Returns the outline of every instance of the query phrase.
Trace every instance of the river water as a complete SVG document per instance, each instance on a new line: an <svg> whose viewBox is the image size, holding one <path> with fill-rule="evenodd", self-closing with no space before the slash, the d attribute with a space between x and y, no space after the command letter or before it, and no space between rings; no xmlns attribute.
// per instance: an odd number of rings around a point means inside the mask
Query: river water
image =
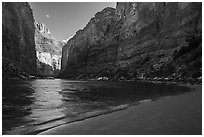
<svg viewBox="0 0 204 137"><path fill-rule="evenodd" d="M98 81L74 81L59 79L38 79L34 80L3 80L2 85L2 118L3 134L36 134L42 131L67 123L75 121L84 119L90 117L115 111L126 108L131 105L136 105L141 103L145 101L154 101L160 98L184 93L190 91L190 89L186 87L177 86L173 85L161 84L157 84L145 82L120 82Z"/></svg>

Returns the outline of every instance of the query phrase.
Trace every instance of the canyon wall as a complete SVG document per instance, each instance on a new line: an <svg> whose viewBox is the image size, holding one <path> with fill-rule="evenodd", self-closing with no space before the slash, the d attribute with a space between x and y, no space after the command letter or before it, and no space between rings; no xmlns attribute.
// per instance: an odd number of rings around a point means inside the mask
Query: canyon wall
<svg viewBox="0 0 204 137"><path fill-rule="evenodd" d="M58 77L64 78L81 79L103 77L107 77L112 80L125 79L160 78L175 79L179 80L186 79L198 79L202 74L202 10L202 3L192 3L188 2L182 3L169 2L161 3L162 2L152 3L148 2L142 3L133 2L129 3L117 3L116 9L110 8L106 8L100 12L96 13L83 30L79 30L73 38L71 38L63 48L62 53L62 69Z"/></svg>
<svg viewBox="0 0 204 137"><path fill-rule="evenodd" d="M28 3L14 2L13 3L9 2L3 2L2 5L2 58L3 56L2 63L2 69L3 79L6 78L22 78L27 76L31 74L35 75L36 73L36 56L35 47L34 34L35 36L34 22L32 10L29 5Z"/></svg>
<svg viewBox="0 0 204 137"><path fill-rule="evenodd" d="M41 23L35 22L35 38L37 61L37 75L42 76L57 76L60 70L61 66L61 58L63 43L57 40L53 37L52 36L49 30L46 26L45 24Z"/></svg>

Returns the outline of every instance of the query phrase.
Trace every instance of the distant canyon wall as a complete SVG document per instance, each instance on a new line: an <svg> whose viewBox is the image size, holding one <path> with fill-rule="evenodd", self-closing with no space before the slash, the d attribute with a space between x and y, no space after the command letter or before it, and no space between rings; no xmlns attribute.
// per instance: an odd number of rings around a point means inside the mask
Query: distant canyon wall
<svg viewBox="0 0 204 137"><path fill-rule="evenodd" d="M58 77L67 78L92 78L104 76L108 77L111 79L130 79L148 77L166 77L175 79L192 78L197 78L201 76L202 52L202 3L198 3L182 2L183 3L167 2L162 3L160 2L153 3L149 2L142 3L136 2L129 2L125 3L117 3L116 8L106 8L100 12L96 13L94 17L90 20L83 30L79 30L73 38L71 38L63 48L62 53L62 69Z"/></svg>
<svg viewBox="0 0 204 137"><path fill-rule="evenodd" d="M28 78L32 75L37 76L57 76L60 70L61 66L61 54L63 43L53 38L49 30L45 24L34 21L32 10L28 3L14 2L3 2L2 5L2 50L3 58L2 62L3 74L3 78L7 79L20 78Z"/></svg>
<svg viewBox="0 0 204 137"><path fill-rule="evenodd" d="M37 64L37 74L40 76L57 76L61 68L61 58L63 43L57 40L53 37L52 36L49 30L46 26L45 24L41 23L35 22L35 40L36 46Z"/></svg>
<svg viewBox="0 0 204 137"><path fill-rule="evenodd" d="M29 5L28 3L23 3L19 2L15 3L7 2L3 2L2 5L2 57L3 55L2 66L3 78L9 78L14 77L18 78L22 77L27 74L26 73L34 75L36 74L36 67L37 69L36 60L35 43L34 38L35 32L33 15L32 10Z"/></svg>

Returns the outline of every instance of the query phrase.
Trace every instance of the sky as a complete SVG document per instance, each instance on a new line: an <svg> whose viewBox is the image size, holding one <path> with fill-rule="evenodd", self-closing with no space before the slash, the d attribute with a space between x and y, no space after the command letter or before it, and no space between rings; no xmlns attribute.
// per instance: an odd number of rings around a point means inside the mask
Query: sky
<svg viewBox="0 0 204 137"><path fill-rule="evenodd" d="M90 20L96 13L102 10L107 7L111 7L115 8L117 3L113 2L64 2L29 2L30 5L33 10L34 20L40 23L44 23L50 31L53 37L61 41L64 40L68 39L74 35L79 29L83 29Z"/></svg>

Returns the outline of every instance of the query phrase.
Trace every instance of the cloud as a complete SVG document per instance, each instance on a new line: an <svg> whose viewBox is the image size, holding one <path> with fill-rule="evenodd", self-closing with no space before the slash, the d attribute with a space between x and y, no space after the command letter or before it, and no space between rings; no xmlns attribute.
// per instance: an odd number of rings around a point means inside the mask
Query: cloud
<svg viewBox="0 0 204 137"><path fill-rule="evenodd" d="M50 18L50 15L48 14L45 16L48 18Z"/></svg>

